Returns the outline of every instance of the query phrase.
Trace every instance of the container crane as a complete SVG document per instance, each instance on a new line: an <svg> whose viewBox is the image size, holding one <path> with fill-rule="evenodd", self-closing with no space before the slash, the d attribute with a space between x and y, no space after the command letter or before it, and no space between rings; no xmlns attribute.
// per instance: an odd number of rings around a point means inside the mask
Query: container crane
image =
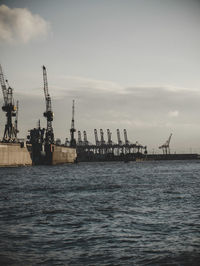
<svg viewBox="0 0 200 266"><path fill-rule="evenodd" d="M117 135L118 145L122 145L121 137L120 136L120 132L118 128L117 130Z"/></svg>
<svg viewBox="0 0 200 266"><path fill-rule="evenodd" d="M159 149L162 149L164 155L165 154L167 154L165 155L170 154L170 149L169 145L171 140L172 134L173 133L171 133L168 139L164 144L159 147Z"/></svg>
<svg viewBox="0 0 200 266"><path fill-rule="evenodd" d="M70 144L71 147L76 147L76 139L74 138L74 134L76 131L74 123L74 117L75 109L74 102L75 102L73 99L72 110L72 117L71 126L70 133L71 137Z"/></svg>
<svg viewBox="0 0 200 266"><path fill-rule="evenodd" d="M87 134L86 131L83 131L83 141L85 146L87 146L89 143L87 138Z"/></svg>
<svg viewBox="0 0 200 266"><path fill-rule="evenodd" d="M16 107L14 104L13 94L13 90L9 85L7 79L5 83L5 81L1 65L0 66L0 80L3 94L4 102L4 106L3 104L2 109L6 114L7 120L5 126L3 138L4 143L5 142L12 142L16 141L15 129L13 124L12 121L12 117L15 117L16 115ZM6 84L7 82L7 86Z"/></svg>
<svg viewBox="0 0 200 266"><path fill-rule="evenodd" d="M81 131L78 131L78 145L82 145L83 144L81 135Z"/></svg>
<svg viewBox="0 0 200 266"><path fill-rule="evenodd" d="M105 144L104 135L103 129L100 129L100 135L101 141L101 145L104 145Z"/></svg>
<svg viewBox="0 0 200 266"><path fill-rule="evenodd" d="M112 137L111 139L112 132L111 134L110 129L107 129L107 130L108 144L111 145L112 145Z"/></svg>
<svg viewBox="0 0 200 266"><path fill-rule="evenodd" d="M100 144L99 139L98 141L98 136L97 129L94 129L95 140L96 146L99 146Z"/></svg>
<svg viewBox="0 0 200 266"><path fill-rule="evenodd" d="M130 142L129 142L127 134L127 130L125 128L124 131L124 135L125 145L129 145Z"/></svg>
<svg viewBox="0 0 200 266"><path fill-rule="evenodd" d="M51 103L51 98L48 91L47 73L46 68L47 67L43 66L43 74L44 88L44 92L46 104L46 110L43 114L44 116L47 120L47 125L45 139L45 144L53 144L54 142L54 136L52 124L54 114L53 113Z"/></svg>

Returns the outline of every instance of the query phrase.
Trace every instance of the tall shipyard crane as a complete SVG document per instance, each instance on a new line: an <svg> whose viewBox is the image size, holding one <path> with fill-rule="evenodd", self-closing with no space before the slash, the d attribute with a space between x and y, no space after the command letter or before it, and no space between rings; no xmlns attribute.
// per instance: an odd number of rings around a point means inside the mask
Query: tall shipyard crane
<svg viewBox="0 0 200 266"><path fill-rule="evenodd" d="M5 81L1 65L0 66L0 80L3 94L4 102L4 106L3 104L2 109L6 114L7 120L5 126L3 138L4 143L5 142L12 142L16 141L16 133L15 128L12 122L12 117L15 117L16 115L16 107L14 104L13 94L13 90L9 85L7 79L5 83Z"/></svg>
<svg viewBox="0 0 200 266"><path fill-rule="evenodd" d="M70 145L72 147L76 147L76 140L74 136L74 134L76 131L74 121L74 117L75 109L74 102L75 102L73 99L72 110L72 119L71 123L70 136L71 134Z"/></svg>
<svg viewBox="0 0 200 266"><path fill-rule="evenodd" d="M170 149L169 145L171 140L172 134L173 133L171 133L168 139L164 144L159 147L159 149L162 149L164 155L165 154L167 154L165 155L170 154Z"/></svg>
<svg viewBox="0 0 200 266"><path fill-rule="evenodd" d="M46 68L47 67L43 66L43 74L44 88L44 92L46 104L46 110L43 115L46 117L47 121L47 125L45 139L45 143L48 144L53 144L54 142L54 136L52 124L54 114L53 113L51 103L51 98L48 91L47 73Z"/></svg>

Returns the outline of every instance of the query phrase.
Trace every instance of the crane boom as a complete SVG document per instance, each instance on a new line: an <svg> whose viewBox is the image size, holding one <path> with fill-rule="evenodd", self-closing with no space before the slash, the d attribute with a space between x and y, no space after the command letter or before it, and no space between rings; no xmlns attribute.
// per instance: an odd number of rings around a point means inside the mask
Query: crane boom
<svg viewBox="0 0 200 266"><path fill-rule="evenodd" d="M43 113L44 117L46 117L47 121L46 137L45 138L46 144L53 144L54 142L54 137L52 124L53 118L53 113L51 103L51 98L48 91L47 73L46 68L47 67L43 66L43 75L44 87L44 91L46 106L46 112Z"/></svg>
<svg viewBox="0 0 200 266"><path fill-rule="evenodd" d="M46 68L47 67L43 66L43 74L44 88L45 99L47 100L48 96L49 96L48 89L48 88L47 73Z"/></svg>
<svg viewBox="0 0 200 266"><path fill-rule="evenodd" d="M4 102L5 105L7 105L8 99L8 92L5 81L2 68L0 64L0 80L3 94Z"/></svg>

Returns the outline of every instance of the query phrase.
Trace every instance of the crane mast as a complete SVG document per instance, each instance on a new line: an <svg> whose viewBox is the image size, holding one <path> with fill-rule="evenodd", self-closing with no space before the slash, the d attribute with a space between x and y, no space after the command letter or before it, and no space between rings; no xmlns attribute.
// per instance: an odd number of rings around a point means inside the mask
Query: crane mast
<svg viewBox="0 0 200 266"><path fill-rule="evenodd" d="M2 109L6 114L7 120L5 126L3 138L4 143L5 142L12 142L16 141L15 128L12 122L12 117L15 117L16 115L16 106L14 105L13 94L13 90L9 85L7 79L5 83L5 81L1 65L0 66L0 82L1 84L4 101L4 106L3 104ZM6 85L7 82L7 87Z"/></svg>
<svg viewBox="0 0 200 266"><path fill-rule="evenodd" d="M74 136L74 134L76 131L75 127L74 120L75 106L74 105L75 101L73 99L72 110L72 117L71 126L70 133L71 137L70 144L71 147L76 147L76 140Z"/></svg>
<svg viewBox="0 0 200 266"><path fill-rule="evenodd" d="M48 87L47 74L46 68L47 67L43 66L43 75L44 87L44 91L46 106L46 110L43 115L47 120L47 126L46 130L45 143L48 144L53 144L54 142L54 136L52 124L53 118L53 114L54 116L52 109L51 102L51 98L48 91Z"/></svg>
<svg viewBox="0 0 200 266"><path fill-rule="evenodd" d="M18 126L18 117L19 105L19 101L17 101L16 104L16 110L15 125L14 124L15 132L15 137L17 140L17 134L19 133Z"/></svg>

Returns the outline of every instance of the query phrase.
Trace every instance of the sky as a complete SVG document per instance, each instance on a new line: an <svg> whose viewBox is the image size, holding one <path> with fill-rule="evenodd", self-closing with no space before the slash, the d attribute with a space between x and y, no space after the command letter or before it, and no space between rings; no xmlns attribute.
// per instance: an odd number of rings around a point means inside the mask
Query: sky
<svg viewBox="0 0 200 266"><path fill-rule="evenodd" d="M14 0L10 1L0 0L0 63L3 69L5 78L9 80L10 86L14 88L14 98L19 100L19 137L26 137L28 130L36 126L39 118L42 126L46 128L46 123L43 113L45 109L43 86L42 65L46 65L48 78L49 90L52 100L54 115L53 125L56 138L64 139L69 136L69 131L71 124L72 100L75 99L75 127L82 132L86 129L89 142L94 143L94 129L103 129L106 139L106 128L111 129L112 137L116 143L116 129L120 129L123 139L123 128L127 129L129 139L133 144L137 141L143 145L147 145L149 153L162 151L157 148L164 143L172 132L171 147L172 152L200 152L200 36L199 32L200 24L200 1L196 0L63 0L56 1L50 0ZM0 110L0 136L4 135L5 114ZM0 104L3 105L3 97L0 93Z"/></svg>

